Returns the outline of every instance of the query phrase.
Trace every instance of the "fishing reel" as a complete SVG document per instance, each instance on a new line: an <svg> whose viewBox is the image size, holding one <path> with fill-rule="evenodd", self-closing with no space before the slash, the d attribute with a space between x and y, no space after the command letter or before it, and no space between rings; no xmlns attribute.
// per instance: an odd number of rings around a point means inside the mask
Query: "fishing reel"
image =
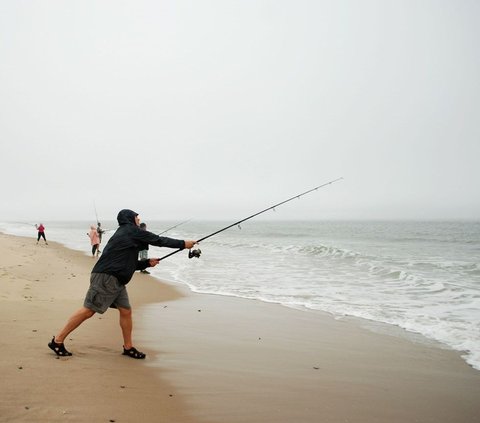
<svg viewBox="0 0 480 423"><path fill-rule="evenodd" d="M196 258L200 258L201 252L201 250L199 249L195 249L193 250L189 250L188 256L189 258L190 259L194 257Z"/></svg>

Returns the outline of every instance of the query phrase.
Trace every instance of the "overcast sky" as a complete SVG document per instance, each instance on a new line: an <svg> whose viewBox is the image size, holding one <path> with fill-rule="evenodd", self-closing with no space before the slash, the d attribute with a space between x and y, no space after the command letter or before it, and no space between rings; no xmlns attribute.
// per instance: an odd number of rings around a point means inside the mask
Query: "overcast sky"
<svg viewBox="0 0 480 423"><path fill-rule="evenodd" d="M100 218L113 220L120 209L128 207L140 213L143 219L232 219L241 218L318 185L343 176L343 180L279 208L272 218L279 219L403 219L480 218L480 2L476 0L127 0L14 1L0 0L0 93L1 193L0 220L94 219L94 201Z"/></svg>

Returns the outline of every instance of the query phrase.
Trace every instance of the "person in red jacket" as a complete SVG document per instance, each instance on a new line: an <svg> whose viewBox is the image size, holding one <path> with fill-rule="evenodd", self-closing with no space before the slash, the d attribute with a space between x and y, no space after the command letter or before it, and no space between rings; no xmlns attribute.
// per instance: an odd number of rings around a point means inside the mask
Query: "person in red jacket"
<svg viewBox="0 0 480 423"><path fill-rule="evenodd" d="M162 247L182 249L191 249L197 242L193 240L182 240L159 236L149 231L140 229L140 220L137 213L131 210L125 209L119 212L117 218L119 227L106 245L101 256L92 269L90 280L90 287L87 291L83 306L70 317L63 328L52 339L48 346L59 356L69 356L73 355L65 348L64 341L66 337L86 320L90 318L96 313L103 314L109 307L118 309L120 316L120 325L124 341L123 354L129 357L137 359L143 359L147 356L135 348L132 343L132 312L126 287L136 271L155 266L161 261L157 258L152 258L145 260L138 260L139 251L145 248L146 244Z"/></svg>
<svg viewBox="0 0 480 423"><path fill-rule="evenodd" d="M48 243L45 236L45 228L41 222L38 226L37 223L35 226L38 231L37 241L37 245L41 237L42 238L43 238L46 245L48 245Z"/></svg>

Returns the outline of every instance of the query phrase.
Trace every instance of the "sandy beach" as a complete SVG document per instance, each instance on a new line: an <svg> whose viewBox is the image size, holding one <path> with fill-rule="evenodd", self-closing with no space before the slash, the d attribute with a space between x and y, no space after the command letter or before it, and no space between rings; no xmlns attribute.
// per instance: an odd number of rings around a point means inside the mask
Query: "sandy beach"
<svg viewBox="0 0 480 423"><path fill-rule="evenodd" d="M34 239L0 235L0 253L2 258L0 272L0 319L2 338L0 409L0 422L9 422L190 422L197 421L189 417L186 406L170 384L160 378L140 360L134 360L122 355L122 339L118 324L118 312L111 310L103 315L96 315L70 335L66 344L73 353L73 357L57 358L46 345L74 310L82 305L94 259L76 251L69 250L53 242L36 244ZM139 277L135 281L138 289L132 290L132 303L137 306L153 301L171 300L179 296L172 288Z"/></svg>
<svg viewBox="0 0 480 423"><path fill-rule="evenodd" d="M58 359L46 345L73 311L82 305L94 259L54 243L35 245L36 239L0 235L0 308L2 341L0 397L0 422L220 422L224 423L403 422L476 422L480 413L480 372L467 365L458 352L443 349L434 344L399 335L395 329L374 332L355 321L334 319L325 314L289 309L278 305L228 297L194 294L183 287L160 282L146 275L136 274L128 287L134 311L134 342L148 355L146 360L133 360L122 355L122 341L115 309L93 317L72 334L66 343L73 356Z"/></svg>

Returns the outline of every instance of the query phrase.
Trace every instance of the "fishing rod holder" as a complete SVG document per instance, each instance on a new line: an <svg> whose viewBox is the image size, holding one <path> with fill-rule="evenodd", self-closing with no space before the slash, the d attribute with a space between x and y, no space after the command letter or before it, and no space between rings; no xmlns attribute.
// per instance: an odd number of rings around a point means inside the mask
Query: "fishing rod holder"
<svg viewBox="0 0 480 423"><path fill-rule="evenodd" d="M193 250L189 250L189 251L188 255L189 259L196 257L194 258L199 258L201 254L201 250L199 249L195 249Z"/></svg>

